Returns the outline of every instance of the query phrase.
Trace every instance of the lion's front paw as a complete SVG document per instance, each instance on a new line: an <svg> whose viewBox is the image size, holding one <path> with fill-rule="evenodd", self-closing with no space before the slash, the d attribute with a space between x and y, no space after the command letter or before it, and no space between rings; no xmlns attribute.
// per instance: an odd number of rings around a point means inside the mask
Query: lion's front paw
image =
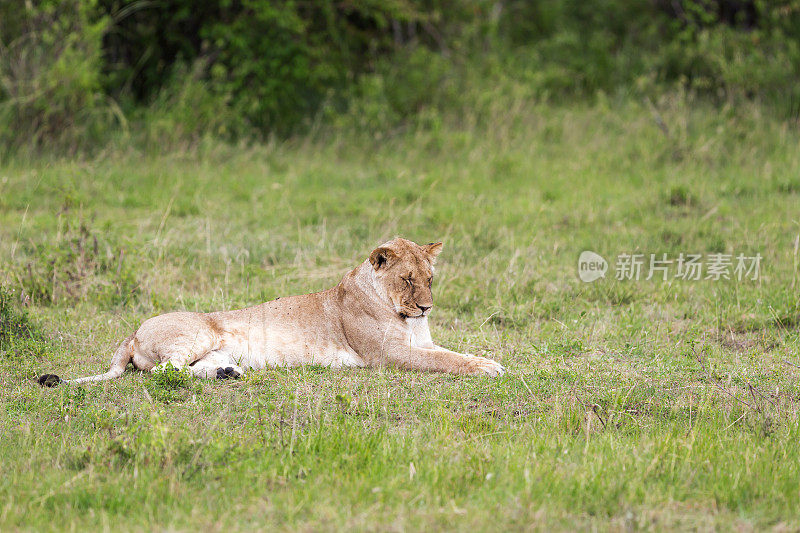
<svg viewBox="0 0 800 533"><path fill-rule="evenodd" d="M497 377L502 375L507 371L502 365L495 361L484 357L468 355L467 369L467 373L473 375L484 375L492 377Z"/></svg>

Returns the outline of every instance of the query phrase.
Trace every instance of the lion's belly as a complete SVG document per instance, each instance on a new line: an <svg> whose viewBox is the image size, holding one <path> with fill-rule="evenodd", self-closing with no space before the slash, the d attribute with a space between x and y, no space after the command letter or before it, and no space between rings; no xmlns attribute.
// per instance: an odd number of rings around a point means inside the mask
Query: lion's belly
<svg viewBox="0 0 800 533"><path fill-rule="evenodd" d="M238 332L226 335L223 344L222 351L227 352L231 358L244 368L284 367L311 364L333 367L365 366L364 361L351 349L322 336L299 332L289 332L278 329L268 329L260 331Z"/></svg>

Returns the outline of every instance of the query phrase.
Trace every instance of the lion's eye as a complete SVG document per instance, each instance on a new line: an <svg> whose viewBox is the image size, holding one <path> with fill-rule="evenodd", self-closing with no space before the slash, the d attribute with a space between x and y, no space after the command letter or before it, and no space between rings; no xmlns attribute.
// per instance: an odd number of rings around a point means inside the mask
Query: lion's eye
<svg viewBox="0 0 800 533"><path fill-rule="evenodd" d="M405 283L410 287L414 286L410 278L403 278Z"/></svg>
<svg viewBox="0 0 800 533"><path fill-rule="evenodd" d="M433 278L432 277L428 279L428 284L430 288L432 285Z"/></svg>

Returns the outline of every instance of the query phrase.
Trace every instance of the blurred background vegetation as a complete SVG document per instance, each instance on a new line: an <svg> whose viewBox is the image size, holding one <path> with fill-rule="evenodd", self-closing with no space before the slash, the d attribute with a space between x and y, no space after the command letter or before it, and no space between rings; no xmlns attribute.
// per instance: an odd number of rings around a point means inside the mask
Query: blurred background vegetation
<svg viewBox="0 0 800 533"><path fill-rule="evenodd" d="M332 127L378 136L462 120L466 109L473 121L491 123L492 109L521 100L557 103L579 99L654 99L666 92L678 92L719 105L735 106L744 101L757 101L766 111L796 122L800 109L800 0L317 0L313 1L257 0L10 0L0 3L0 155L49 152L75 154L99 150L113 140L144 149L168 149L194 145L208 136L241 142L258 141Z"/></svg>

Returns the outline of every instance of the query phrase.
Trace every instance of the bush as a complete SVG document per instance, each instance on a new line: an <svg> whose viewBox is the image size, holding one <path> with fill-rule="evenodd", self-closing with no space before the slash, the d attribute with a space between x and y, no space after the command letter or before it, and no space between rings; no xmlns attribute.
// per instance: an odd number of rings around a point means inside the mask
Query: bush
<svg viewBox="0 0 800 533"><path fill-rule="evenodd" d="M169 83L162 87L151 103L135 112L135 136L140 144L150 152L165 152L193 148L207 138L219 138L229 140L239 138L257 138L260 132L251 127L241 110L236 110L232 104L233 96L220 90L211 92L202 77L206 67L204 60L197 60L193 68L189 69L184 65L177 65Z"/></svg>
<svg viewBox="0 0 800 533"><path fill-rule="evenodd" d="M314 114L329 93L351 83L356 74L370 70L373 59L394 50L395 42L391 29L392 23L406 24L423 19L423 14L411 0L391 0L384 2L361 1L341 3L331 1L307 2L268 0L215 0L199 3L189 0L177 0L144 4L122 0L103 0L101 6L116 22L115 31L108 34L104 42L108 92L118 98L132 98L135 103L148 103L170 83L182 83L174 76L191 65L202 69L191 71L194 78L204 84L207 91L218 98L256 129L265 132L288 133Z"/></svg>
<svg viewBox="0 0 800 533"><path fill-rule="evenodd" d="M662 53L654 57L653 66L659 73L661 82L680 82L699 93L718 98L760 98L778 100L793 93L800 97L795 80L800 71L800 50L798 42L787 38L779 28L755 29L745 32L723 25L710 27L688 26L679 32L674 39L664 45Z"/></svg>
<svg viewBox="0 0 800 533"><path fill-rule="evenodd" d="M511 91L524 98L564 99L590 97L602 93L641 91L649 95L677 88L716 99L761 99L785 106L785 99L800 99L800 0L636 0L532 2L528 0L369 0L301 2L294 0L151 0L46 0L35 2L0 2L0 143L11 147L29 144L77 148L97 145L125 120L115 101L134 119L147 147L170 148L195 144L206 136L232 138L289 135L316 122L320 116L337 124L377 131L415 124L435 128L445 113L458 117Z"/></svg>
<svg viewBox="0 0 800 533"><path fill-rule="evenodd" d="M421 120L456 107L464 102L465 96L459 93L459 82L464 80L462 70L450 60L423 47L413 47L398 53L390 60L381 60L376 66L375 72L361 76L351 89L346 99L347 107L341 111L330 107L326 109L327 119L332 119L342 127L373 133L385 131L412 120Z"/></svg>
<svg viewBox="0 0 800 533"><path fill-rule="evenodd" d="M13 148L25 145L59 147L74 151L88 141L98 143L121 117L114 103L103 93L100 75L102 38L108 25L108 18L96 16L95 3L78 0L47 0L40 2L7 2L0 5L0 82L0 145Z"/></svg>

